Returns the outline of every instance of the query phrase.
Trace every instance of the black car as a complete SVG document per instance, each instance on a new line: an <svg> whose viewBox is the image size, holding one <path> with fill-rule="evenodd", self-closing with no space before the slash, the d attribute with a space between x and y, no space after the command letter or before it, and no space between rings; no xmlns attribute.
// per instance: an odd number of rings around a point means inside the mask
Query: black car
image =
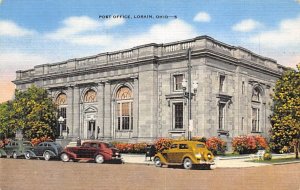
<svg viewBox="0 0 300 190"><path fill-rule="evenodd" d="M26 159L35 158L43 158L47 161L51 159L52 158L59 158L60 153L64 150L63 149L61 145L54 142L41 142L36 146L32 148L31 149L26 151L25 154L24 153Z"/></svg>

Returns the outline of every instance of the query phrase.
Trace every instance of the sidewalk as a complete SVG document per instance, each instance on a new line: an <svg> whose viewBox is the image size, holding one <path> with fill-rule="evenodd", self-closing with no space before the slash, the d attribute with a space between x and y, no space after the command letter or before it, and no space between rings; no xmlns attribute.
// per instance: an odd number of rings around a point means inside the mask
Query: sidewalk
<svg viewBox="0 0 300 190"><path fill-rule="evenodd" d="M271 164L264 163L246 162L251 160L249 156L250 155L242 155L244 156L228 157L216 157L215 160L215 164L217 168L236 168L255 167L270 165L273 165ZM145 160L145 155L143 154L122 154L123 159L125 163L130 164L139 164L150 165L154 165L153 160L151 162L148 156L147 160ZM280 155L283 156L287 156L285 155Z"/></svg>

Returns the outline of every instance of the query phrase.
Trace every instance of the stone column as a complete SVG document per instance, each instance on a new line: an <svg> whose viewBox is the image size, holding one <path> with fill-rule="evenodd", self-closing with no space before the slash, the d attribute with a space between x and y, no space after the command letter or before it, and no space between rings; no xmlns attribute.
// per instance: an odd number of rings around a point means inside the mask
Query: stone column
<svg viewBox="0 0 300 190"><path fill-rule="evenodd" d="M74 111L74 87L73 85L69 85L68 87L67 94L67 111L66 115L67 117L67 121L66 126L67 126L69 130L69 134L67 135L71 138L74 137L74 126L73 121L74 117L73 119Z"/></svg>
<svg viewBox="0 0 300 190"><path fill-rule="evenodd" d="M98 107L97 106L98 110L97 116L96 131L97 131L96 135L98 134L98 138L104 138L104 106L104 83L98 83L97 97ZM100 131L98 132L98 125Z"/></svg>
<svg viewBox="0 0 300 190"><path fill-rule="evenodd" d="M112 138L112 132L111 115L111 100L112 102L111 93L111 86L109 82L107 82L105 83L104 92L104 105L103 109L104 115L104 131L103 129L104 134L104 138Z"/></svg>
<svg viewBox="0 0 300 190"><path fill-rule="evenodd" d="M135 78L134 81L133 98L134 98L133 101L133 138L138 138L139 134L139 127L138 129L139 125L138 126L139 118L139 82L138 78Z"/></svg>
<svg viewBox="0 0 300 190"><path fill-rule="evenodd" d="M81 129L80 131L80 90L78 85L74 86L73 101L73 130L73 135L78 137L82 138L81 134L80 133Z"/></svg>

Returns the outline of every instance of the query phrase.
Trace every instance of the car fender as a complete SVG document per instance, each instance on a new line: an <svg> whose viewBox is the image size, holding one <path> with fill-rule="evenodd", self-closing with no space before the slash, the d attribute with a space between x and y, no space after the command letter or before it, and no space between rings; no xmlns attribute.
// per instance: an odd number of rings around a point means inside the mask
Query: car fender
<svg viewBox="0 0 300 190"><path fill-rule="evenodd" d="M159 157L161 161L162 164L166 164L167 162L167 161L161 153L156 153L158 154L155 154L154 158L157 157Z"/></svg>
<svg viewBox="0 0 300 190"><path fill-rule="evenodd" d="M23 153L26 154L28 152L30 155L30 157L36 157L36 154L31 150L27 150Z"/></svg>
<svg viewBox="0 0 300 190"><path fill-rule="evenodd" d="M1 152L2 156L7 156L7 154L5 150L1 149L0 150L0 154Z"/></svg>
<svg viewBox="0 0 300 190"><path fill-rule="evenodd" d="M44 153L47 152L49 152L52 157L56 157L57 156L53 151L49 150L45 150Z"/></svg>
<svg viewBox="0 0 300 190"><path fill-rule="evenodd" d="M185 158L187 158L192 159L190 160L194 163L193 164L197 163L197 159L189 154L185 154L182 158L181 163L183 163Z"/></svg>
<svg viewBox="0 0 300 190"><path fill-rule="evenodd" d="M62 151L59 155L59 157L64 153L68 155L70 159L74 159L78 156L76 154L70 151L67 151L66 150Z"/></svg>

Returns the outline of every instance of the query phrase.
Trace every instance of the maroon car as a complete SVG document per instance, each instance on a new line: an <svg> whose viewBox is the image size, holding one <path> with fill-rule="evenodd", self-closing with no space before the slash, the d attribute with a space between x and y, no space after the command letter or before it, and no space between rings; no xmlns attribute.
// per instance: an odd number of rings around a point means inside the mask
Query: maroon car
<svg viewBox="0 0 300 190"><path fill-rule="evenodd" d="M118 149L114 148L113 146L109 144L104 142L94 141L85 141L81 146L73 147L66 147L62 153L61 153L60 157L63 162L67 162L70 160L75 160L73 161L82 160L93 160L97 163L102 163L106 161L117 160L121 161L121 156Z"/></svg>

